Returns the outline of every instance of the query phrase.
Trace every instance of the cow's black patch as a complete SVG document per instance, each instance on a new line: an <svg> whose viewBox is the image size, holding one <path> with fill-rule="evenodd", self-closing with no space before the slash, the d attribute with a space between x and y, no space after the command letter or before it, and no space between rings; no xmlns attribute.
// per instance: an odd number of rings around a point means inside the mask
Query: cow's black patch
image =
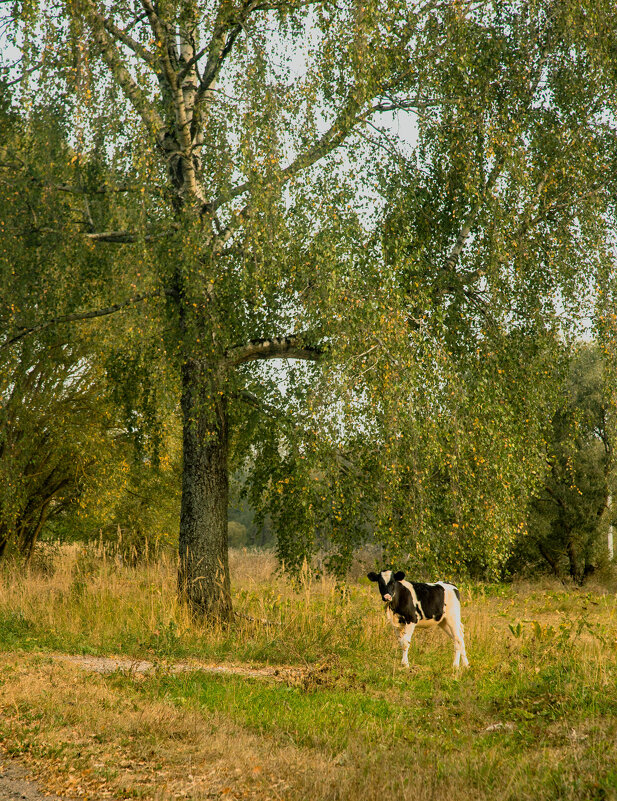
<svg viewBox="0 0 617 801"><path fill-rule="evenodd" d="M423 613L423 617L429 620L433 619L437 621L441 620L445 611L444 607L445 593L444 587L440 584L430 585L423 583L417 583L413 582L413 587Z"/></svg>
<svg viewBox="0 0 617 801"><path fill-rule="evenodd" d="M410 590L398 581L396 581L390 605L393 612L399 615L399 617L404 619L405 623L417 623L418 619L418 615L416 610Z"/></svg>
<svg viewBox="0 0 617 801"><path fill-rule="evenodd" d="M423 619L441 621L445 612L445 588L440 584L431 584L411 582L418 602L414 601L411 591L401 582L405 574L401 571L395 573L385 571L381 573L370 572L367 577L372 581L377 582L383 599L388 603L394 615L398 615L399 621L414 624ZM455 592L459 598L458 590L454 588Z"/></svg>

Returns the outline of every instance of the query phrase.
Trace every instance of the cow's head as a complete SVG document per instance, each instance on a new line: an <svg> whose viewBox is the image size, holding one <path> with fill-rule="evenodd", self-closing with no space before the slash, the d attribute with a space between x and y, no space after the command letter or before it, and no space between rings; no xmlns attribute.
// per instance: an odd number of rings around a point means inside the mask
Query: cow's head
<svg viewBox="0 0 617 801"><path fill-rule="evenodd" d="M378 582L378 586L383 600L385 602L392 602L395 592L395 584L403 579L406 574L402 571L395 572L388 570L386 570L379 573L371 572L366 575L372 582Z"/></svg>

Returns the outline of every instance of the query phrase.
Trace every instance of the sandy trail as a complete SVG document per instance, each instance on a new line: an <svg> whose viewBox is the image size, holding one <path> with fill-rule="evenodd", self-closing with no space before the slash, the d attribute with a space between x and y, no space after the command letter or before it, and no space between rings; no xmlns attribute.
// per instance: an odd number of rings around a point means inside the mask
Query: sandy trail
<svg viewBox="0 0 617 801"><path fill-rule="evenodd" d="M51 795L40 790L37 784L29 778L26 769L16 762L0 754L0 801L63 801L57 796Z"/></svg>

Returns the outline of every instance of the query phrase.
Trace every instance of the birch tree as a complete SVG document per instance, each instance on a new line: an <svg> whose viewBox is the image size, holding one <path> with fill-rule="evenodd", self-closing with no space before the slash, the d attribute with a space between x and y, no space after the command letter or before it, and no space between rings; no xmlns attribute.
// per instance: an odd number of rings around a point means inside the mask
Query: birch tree
<svg viewBox="0 0 617 801"><path fill-rule="evenodd" d="M570 347L578 338L595 336L614 363L616 129L615 120L615 38L613 9L606 3L496 3L452 4L429 22L436 57L424 63L421 82L430 84L432 103L418 115L418 145L411 157L402 154L389 177L383 228L384 253L407 307L407 335L399 338L407 347L393 349L382 379L402 391L390 393L380 418L380 473L387 476L380 499L379 531L393 562L406 558L421 570L423 565L484 577L499 576L514 542L525 536L528 493L542 485L547 465L546 444L554 411L561 403L562 376ZM401 108L414 96L399 90L391 100ZM412 380L413 392L403 381L404 374Z"/></svg>
<svg viewBox="0 0 617 801"><path fill-rule="evenodd" d="M12 29L13 44L22 51L20 102L31 109L32 119L43 106L53 106L64 121L79 181L72 183L55 182L49 172L39 178L48 195L62 192L74 214L51 227L31 218L36 237L67 236L105 253L111 270L91 284L84 277L73 286L71 300L45 319L34 306L11 309L12 330L3 343L7 348L50 325L84 324L137 309L126 339L145 337L144 324L178 377L183 425L183 473L179 552L179 593L197 614L229 618L231 608L227 545L227 521L230 425L234 404L256 400L245 388L251 365L268 359L318 361L327 350L330 321L317 302L319 286L335 283L348 268L343 254L307 252L306 245L324 213L337 217L337 153L358 128L380 112L382 96L398 78L391 65L403 63L412 32L427 16L430 4L408 10L404 3L255 0L103 2L23 3Z"/></svg>
<svg viewBox="0 0 617 801"><path fill-rule="evenodd" d="M384 548L384 561L430 576L443 571L483 578L499 578L515 542L527 536L526 510L529 497L544 482L551 419L559 405L569 348L581 335L598 337L607 353L614 354L615 257L614 253L616 133L614 97L615 38L610 3L490 3L441 5L424 28L427 58L416 58L413 84L401 81L382 104L401 113L413 108L417 124L417 142L411 148L376 120L365 132L386 154L379 184L385 203L374 233L380 240L383 274L391 283L381 328L333 379L340 399L359 375L372 377L353 398L361 433L348 429L344 458L337 461L319 436L313 438L312 451L319 468L298 451L278 460L276 493L255 492L253 502L268 501L287 536L283 542L285 563L300 563L315 543L314 531L328 532L327 541L336 543L331 565L343 570L368 533ZM418 85L425 102L419 108Z"/></svg>

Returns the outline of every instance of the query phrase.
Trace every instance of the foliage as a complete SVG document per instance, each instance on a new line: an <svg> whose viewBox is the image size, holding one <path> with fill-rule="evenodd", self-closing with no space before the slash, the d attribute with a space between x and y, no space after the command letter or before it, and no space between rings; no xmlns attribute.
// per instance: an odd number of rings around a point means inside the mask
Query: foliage
<svg viewBox="0 0 617 801"><path fill-rule="evenodd" d="M58 187L70 188L101 173L100 163L79 164L69 145L61 111L46 109L29 119L5 106L0 119L3 143L0 190L0 204L3 234L0 255L0 320L3 342L14 341L0 350L0 468L3 479L0 494L0 546L30 558L39 537L82 538L120 530L142 550L145 539L160 536L162 527L175 528L173 514L164 519L163 507L175 497L169 462L174 456L173 438L167 432L165 456L159 453L164 431L161 417L170 407L154 399L165 384L142 381L146 360L150 377L154 373L156 356L144 349L118 320L112 327L77 330L60 324L76 306L98 295L101 281L119 275L121 267L106 254L76 243L67 228L79 202L79 192L58 192ZM39 325L41 317L59 321L58 325ZM123 344L122 357L113 349L119 338ZM87 214L96 212L86 203Z"/></svg>
<svg viewBox="0 0 617 801"><path fill-rule="evenodd" d="M115 438L108 475L105 482L92 482L80 495L79 502L68 509L43 532L45 540L53 542L99 542L131 563L155 557L161 549L175 549L177 544L179 485L179 467L177 456L175 460L166 455L156 464L137 455L129 438L124 434ZM177 441L168 443L170 455L177 451Z"/></svg>
<svg viewBox="0 0 617 801"><path fill-rule="evenodd" d="M344 572L355 546L369 538L383 545L385 562L432 576L436 571L489 578L501 575L515 542L525 529L527 501L544 477L550 422L557 407L570 344L590 325L601 324L603 341L612 342L610 307L615 285L613 246L615 164L617 139L611 115L614 52L608 7L600 3L581 11L577 4L490 4L470 10L451 3L427 22L407 75L390 94L388 108L414 113L415 143L400 142L386 125L368 133L388 154L374 160L371 179L383 205L372 232L352 234L362 248L341 256L354 271L319 301L348 324L344 334L336 339L336 358L309 392L310 421L301 421L302 445L292 446L285 422L261 441L254 502L268 503L280 533L279 547L286 564L299 567L307 553L328 543L335 546L331 566ZM320 231L321 245L339 249L341 233L354 227L343 209L341 225Z"/></svg>
<svg viewBox="0 0 617 801"><path fill-rule="evenodd" d="M579 316L593 313L590 290L614 263L610 250L616 141L614 127L597 111L606 101L606 82L590 65L600 55L597 43L566 4L550 7L497 4L463 16L454 4L433 29L436 43L452 37L439 62L430 64L433 103L418 117L418 145L413 157L403 160L390 186L384 222L384 250L406 302L412 357L402 362L415 381L384 422L386 437L401 436L403 453L412 453L409 488L398 496L415 498L403 515L408 540L401 549L396 512L389 514L394 534L389 538L394 558L407 548L427 550L421 557L484 577L498 575L524 525L527 500L544 473L545 441L559 386L564 344L579 333ZM415 403L425 398L424 411L412 412L412 436L405 437L403 402Z"/></svg>
<svg viewBox="0 0 617 801"><path fill-rule="evenodd" d="M101 397L104 380L99 369L87 363L80 351L61 341L49 349L31 339L14 354L19 360L5 360L2 371L0 424L0 551L13 550L29 558L45 524L65 512L94 481L99 492L110 468L113 418Z"/></svg>

